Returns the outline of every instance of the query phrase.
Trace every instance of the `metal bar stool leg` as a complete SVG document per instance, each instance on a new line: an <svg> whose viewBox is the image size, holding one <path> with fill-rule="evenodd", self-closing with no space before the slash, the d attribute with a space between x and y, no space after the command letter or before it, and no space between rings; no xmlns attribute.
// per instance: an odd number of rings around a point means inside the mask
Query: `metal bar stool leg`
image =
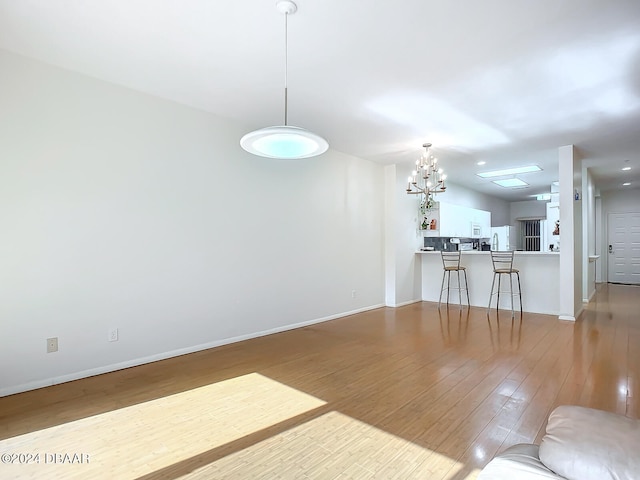
<svg viewBox="0 0 640 480"><path fill-rule="evenodd" d="M445 277L447 273L446 269L444 272L443 270L443 276L441 286L441 290L439 298L438 309L440 309L442 296L444 289L444 285Z"/></svg>
<svg viewBox="0 0 640 480"><path fill-rule="evenodd" d="M496 310L500 309L499 308L500 291L501 287L501 278L502 274L498 273L498 282L497 297Z"/></svg>
<svg viewBox="0 0 640 480"><path fill-rule="evenodd" d="M514 298L513 289L513 284L512 273L509 273L510 287L511 308L512 312L512 318L514 317L514 313L513 296Z"/></svg>
<svg viewBox="0 0 640 480"><path fill-rule="evenodd" d="M458 287L459 301L460 309L462 309L462 301L461 286L460 269L457 270Z"/></svg>
<svg viewBox="0 0 640 480"><path fill-rule="evenodd" d="M469 294L468 287L468 283L467 278L466 269L462 272L464 272L465 284L465 290L466 290L468 306L470 307Z"/></svg>
<svg viewBox="0 0 640 480"><path fill-rule="evenodd" d="M493 294L495 284L496 276L497 274L494 272L491 289L489 301L487 309L487 314L489 314L490 309L491 305L491 301L494 293Z"/></svg>
<svg viewBox="0 0 640 480"><path fill-rule="evenodd" d="M521 286L519 274L519 272L516 272L518 283L518 291L520 303L520 307L521 315L522 317L523 310L522 305Z"/></svg>

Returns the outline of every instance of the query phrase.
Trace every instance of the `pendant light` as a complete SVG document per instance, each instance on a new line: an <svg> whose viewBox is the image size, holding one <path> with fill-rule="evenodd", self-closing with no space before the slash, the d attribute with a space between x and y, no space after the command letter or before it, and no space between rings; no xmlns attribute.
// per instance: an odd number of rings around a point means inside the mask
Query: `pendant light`
<svg viewBox="0 0 640 480"><path fill-rule="evenodd" d="M297 6L292 0L279 0L276 5L279 11L284 14L285 20L285 68L284 107L284 125L268 127L253 131L243 136L240 141L241 147L248 152L263 157L283 159L302 159L320 155L328 149L328 143L324 138L305 129L287 125L287 109L288 105L287 92L288 48L288 35L287 22L288 16L294 14L297 10Z"/></svg>

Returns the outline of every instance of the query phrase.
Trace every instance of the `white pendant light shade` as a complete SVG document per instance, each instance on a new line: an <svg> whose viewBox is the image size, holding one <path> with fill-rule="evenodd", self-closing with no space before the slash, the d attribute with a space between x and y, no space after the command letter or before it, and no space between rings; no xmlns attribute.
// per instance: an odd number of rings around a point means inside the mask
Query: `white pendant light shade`
<svg viewBox="0 0 640 480"><path fill-rule="evenodd" d="M240 143L243 149L252 154L264 157L286 159L302 159L320 155L328 149L328 144L326 140L320 136L302 128L291 126L274 126L264 128L248 133L242 137Z"/></svg>
<svg viewBox="0 0 640 480"><path fill-rule="evenodd" d="M285 72L284 95L284 125L267 127L248 133L241 138L240 145L245 151L258 156L282 159L300 159L312 157L323 154L328 148L328 142L320 136L300 127L288 126L287 121L288 99L287 78L288 64L287 17L297 12L297 5L291 0L279 0L276 5L279 11L284 14L285 22Z"/></svg>

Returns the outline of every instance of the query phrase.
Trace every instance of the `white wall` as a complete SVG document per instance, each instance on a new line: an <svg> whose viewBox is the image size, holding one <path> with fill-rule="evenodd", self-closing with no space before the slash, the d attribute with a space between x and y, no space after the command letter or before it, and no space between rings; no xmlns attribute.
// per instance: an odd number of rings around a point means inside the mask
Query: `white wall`
<svg viewBox="0 0 640 480"><path fill-rule="evenodd" d="M584 309L583 302L583 267L586 254L583 249L583 228L582 224L583 220L582 210L587 207L583 205L584 198L582 190L582 162L575 148L572 145L573 155L573 190L574 194L573 203L573 238L574 268L574 274L573 278L574 284L574 315L577 319ZM576 201L575 192L579 192L579 197Z"/></svg>
<svg viewBox="0 0 640 480"><path fill-rule="evenodd" d="M384 168L385 180L385 305L390 306L398 306L416 302L421 300L421 263L415 252L421 247L422 236L418 227L419 195L406 195L406 175L401 166L391 165Z"/></svg>
<svg viewBox="0 0 640 480"><path fill-rule="evenodd" d="M605 214L612 213L634 213L639 211L640 207L640 191L639 187L634 189L624 189L602 192L601 196L603 204L603 209Z"/></svg>
<svg viewBox="0 0 640 480"><path fill-rule="evenodd" d="M609 213L633 213L640 212L640 189L625 189L603 192L601 194L602 214L600 218L601 232L602 241L597 252L600 256L600 260L602 268L603 282L608 281L608 247L609 243L608 234L608 223L607 221Z"/></svg>
<svg viewBox="0 0 640 480"><path fill-rule="evenodd" d="M0 224L0 277L2 332L0 339L0 395L6 394L169 356L379 306L383 301L383 167L331 150L321 157L300 161L275 161L251 156L240 149L238 141L246 129L202 112L0 51ZM59 337L59 352L45 354L45 338ZM119 342L107 342L107 334L111 327L119 328Z"/></svg>
<svg viewBox="0 0 640 480"><path fill-rule="evenodd" d="M588 168L583 166L582 175L582 242L583 260L582 258L583 276L582 284L583 296L583 303L587 303L595 293L596 273L596 262L588 260L590 255L595 255L596 204L596 190L592 175Z"/></svg>
<svg viewBox="0 0 640 480"><path fill-rule="evenodd" d="M597 191L595 199L595 223L594 227L595 231L595 242L594 251L595 255L600 255L600 258L595 263L595 281L598 283L606 282L605 270L603 265L606 261L602 253L603 244L605 243L605 236L603 220L602 205L602 195Z"/></svg>
<svg viewBox="0 0 640 480"><path fill-rule="evenodd" d="M560 231L561 235L560 260L560 319L575 320L581 312L582 306L582 202L575 200L573 192L582 190L582 181L581 162L573 145L569 145L558 148Z"/></svg>
<svg viewBox="0 0 640 480"><path fill-rule="evenodd" d="M509 225L515 226L518 219L546 219L546 201L531 200L531 201L510 202L510 216Z"/></svg>
<svg viewBox="0 0 640 480"><path fill-rule="evenodd" d="M385 195L384 204L385 219L384 238L384 264L385 286L385 305L390 306L396 305L396 286L397 282L396 275L396 244L397 232L395 227L397 215L397 196L394 190L397 183L397 176L396 165L389 165L384 168L384 191Z"/></svg>

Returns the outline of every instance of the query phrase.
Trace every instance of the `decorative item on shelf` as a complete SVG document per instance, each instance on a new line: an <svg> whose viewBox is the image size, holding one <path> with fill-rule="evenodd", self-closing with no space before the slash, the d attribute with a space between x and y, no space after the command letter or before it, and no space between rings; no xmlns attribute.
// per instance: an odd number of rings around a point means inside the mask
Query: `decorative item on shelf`
<svg viewBox="0 0 640 480"><path fill-rule="evenodd" d="M553 231L552 235L559 235L560 233L560 222L558 219L555 223L555 228Z"/></svg>
<svg viewBox="0 0 640 480"><path fill-rule="evenodd" d="M427 230L429 227L428 221L426 217L424 217L421 225L421 229L423 230Z"/></svg>
<svg viewBox="0 0 640 480"><path fill-rule="evenodd" d="M424 195L421 205L422 208L423 203L426 210L430 210L434 205L433 195L445 191L445 183L446 175L443 174L443 170L437 166L438 159L431 153L432 143L426 143L422 145L426 150L416 162L416 168L408 179L407 194Z"/></svg>
<svg viewBox="0 0 640 480"><path fill-rule="evenodd" d="M323 154L329 147L326 140L320 136L305 129L287 125L287 109L288 105L287 86L288 54L288 35L287 22L288 16L294 14L297 10L297 6L292 0L281 0L276 3L277 9L284 14L285 22L285 66L284 71L285 75L284 88L284 125L267 127L247 133L240 141L241 147L248 152L258 156L280 159L300 159L312 157Z"/></svg>
<svg viewBox="0 0 640 480"><path fill-rule="evenodd" d="M436 219L432 219L430 223L430 230L436 230L437 228L437 224Z"/></svg>

